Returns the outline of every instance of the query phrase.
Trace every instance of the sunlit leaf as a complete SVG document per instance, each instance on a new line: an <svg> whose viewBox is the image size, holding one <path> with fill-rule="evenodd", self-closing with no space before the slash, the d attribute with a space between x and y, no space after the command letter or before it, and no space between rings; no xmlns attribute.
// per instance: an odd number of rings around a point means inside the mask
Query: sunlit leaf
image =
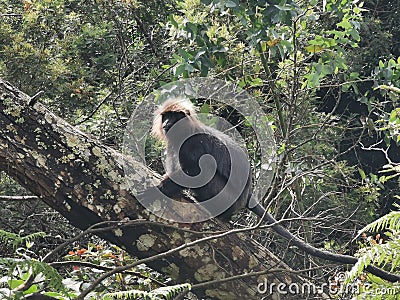
<svg viewBox="0 0 400 300"><path fill-rule="evenodd" d="M306 46L305 49L307 51L311 53L317 53L322 51L325 49L321 46L317 45L308 45L310 46Z"/></svg>

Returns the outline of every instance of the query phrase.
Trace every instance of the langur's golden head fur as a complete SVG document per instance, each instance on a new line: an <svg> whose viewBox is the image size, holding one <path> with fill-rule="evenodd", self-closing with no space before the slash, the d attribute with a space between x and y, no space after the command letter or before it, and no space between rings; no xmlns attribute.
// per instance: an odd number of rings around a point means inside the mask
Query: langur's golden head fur
<svg viewBox="0 0 400 300"><path fill-rule="evenodd" d="M166 139L162 126L162 114L169 112L184 112L189 119L193 122L193 125L197 125L199 122L197 118L197 114L196 114L194 106L190 100L183 98L171 98L158 107L154 114L153 124L151 134L162 141Z"/></svg>

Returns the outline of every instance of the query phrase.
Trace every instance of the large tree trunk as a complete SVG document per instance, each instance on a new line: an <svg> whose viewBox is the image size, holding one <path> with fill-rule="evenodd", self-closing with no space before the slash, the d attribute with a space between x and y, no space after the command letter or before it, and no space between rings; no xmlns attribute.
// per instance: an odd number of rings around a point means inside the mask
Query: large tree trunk
<svg viewBox="0 0 400 300"><path fill-rule="evenodd" d="M40 103L30 104L30 97L0 79L0 168L26 188L64 216L75 226L83 230L98 222L108 220L121 220L128 215L132 219L146 219L154 222L143 222L131 227L123 227L99 234L103 238L108 240L127 250L132 256L143 258L158 254L200 237L200 235L182 230L184 228L197 231L227 229L225 225L216 220L192 225L170 224L149 214L124 187L124 175L121 163L122 154L100 143L83 133L52 113ZM291 274L289 269L269 251L252 240L250 234L232 234L197 245L148 263L150 267L173 278L177 283L184 282L196 283L220 279L249 272L283 268L283 272L270 272L265 275L252 277L218 284L194 291L198 296L220 299L259 299L266 295L262 295L257 292L257 285L265 281L279 283L301 282L301 278ZM133 166L142 172L146 170L145 166L132 161ZM280 295L275 295L273 299L278 299Z"/></svg>

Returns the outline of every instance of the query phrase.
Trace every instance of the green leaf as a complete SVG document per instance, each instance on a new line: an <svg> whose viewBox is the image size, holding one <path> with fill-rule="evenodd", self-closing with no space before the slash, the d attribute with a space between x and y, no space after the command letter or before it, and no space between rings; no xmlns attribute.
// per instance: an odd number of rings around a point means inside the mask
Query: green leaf
<svg viewBox="0 0 400 300"><path fill-rule="evenodd" d="M260 78L256 78L254 79L250 82L250 86L253 87L262 86L263 84L263 80Z"/></svg>
<svg viewBox="0 0 400 300"><path fill-rule="evenodd" d="M37 285L35 284L34 284L30 286L30 288L25 291L24 290L24 294L31 294L35 293L39 290Z"/></svg>
<svg viewBox="0 0 400 300"><path fill-rule="evenodd" d="M237 3L233 2L235 1L228 0L226 1L225 2L225 6L229 8L232 8L237 6Z"/></svg>
<svg viewBox="0 0 400 300"><path fill-rule="evenodd" d="M344 29L351 29L352 27L351 23L346 19L343 19L341 22L337 23L337 27L340 27Z"/></svg>
<svg viewBox="0 0 400 300"><path fill-rule="evenodd" d="M8 281L8 286L11 288L9 289L14 289L19 286L25 282L24 280L16 279L12 279Z"/></svg>
<svg viewBox="0 0 400 300"><path fill-rule="evenodd" d="M205 114L209 114L210 110L210 106L206 103L205 103L201 106L200 113Z"/></svg>
<svg viewBox="0 0 400 300"><path fill-rule="evenodd" d="M393 122L396 121L397 117L397 112L398 111L394 110L390 113L389 120L389 122Z"/></svg>
<svg viewBox="0 0 400 300"><path fill-rule="evenodd" d="M310 45L305 47L305 50L311 53L317 53L322 51L325 49L322 46L318 45Z"/></svg>
<svg viewBox="0 0 400 300"><path fill-rule="evenodd" d="M168 18L169 22L175 27L177 28L179 27L178 24L174 18L174 15L170 15Z"/></svg>
<svg viewBox="0 0 400 300"><path fill-rule="evenodd" d="M358 168L359 173L363 181L364 180L366 179L366 175L364 171L362 169Z"/></svg>

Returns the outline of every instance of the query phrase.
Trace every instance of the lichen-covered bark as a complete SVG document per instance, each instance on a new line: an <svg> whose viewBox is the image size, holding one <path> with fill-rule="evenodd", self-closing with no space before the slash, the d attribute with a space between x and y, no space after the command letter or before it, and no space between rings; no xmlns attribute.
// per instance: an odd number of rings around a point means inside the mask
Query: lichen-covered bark
<svg viewBox="0 0 400 300"><path fill-rule="evenodd" d="M56 116L40 103L29 105L30 97L0 79L0 169L6 172L26 188L64 216L76 227L84 229L95 223L106 220L120 220L128 215L132 219L147 219L155 222L133 227L122 227L100 235L127 250L131 255L142 258L163 252L199 237L198 235L182 231L183 227L193 230L221 230L225 226L217 221L192 225L172 224L177 228L160 226L156 223L166 222L156 218L143 208L128 191L124 183L124 175L121 164L121 154L110 148L103 145ZM148 265L160 272L169 275L177 282L186 282L195 283L224 278L246 272L268 270L268 268L287 268L277 257L257 244L246 234L235 234L194 246L175 253L163 259L154 261ZM300 281L297 277L288 273L274 273L217 285L195 291L199 296L220 299L260 299L263 295L257 294L257 285L267 278L268 282L285 282ZM137 172L148 172L144 165L131 161Z"/></svg>

